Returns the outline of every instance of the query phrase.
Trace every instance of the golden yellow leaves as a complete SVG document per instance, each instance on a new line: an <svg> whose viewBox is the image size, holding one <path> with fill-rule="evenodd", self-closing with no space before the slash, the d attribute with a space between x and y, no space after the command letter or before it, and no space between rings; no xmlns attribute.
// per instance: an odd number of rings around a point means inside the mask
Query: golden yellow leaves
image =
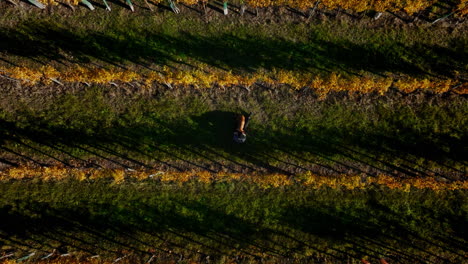
<svg viewBox="0 0 468 264"><path fill-rule="evenodd" d="M180 0L176 1L187 5L195 5L203 1L195 0Z"/></svg>
<svg viewBox="0 0 468 264"><path fill-rule="evenodd" d="M292 176L277 173L269 174L212 173L205 171L167 172L152 170L97 169L60 168L56 167L34 168L22 167L20 168L13 168L0 172L0 181L32 179L47 181L56 181L70 179L74 179L79 181L104 179L119 184L129 181L153 180L168 183L175 183L182 184L191 181L197 181L203 183L209 184L217 182L236 182L240 181L253 184L262 188L275 188L297 184L313 189L327 188L352 190L357 189L364 189L373 186L379 186L398 190L409 191L413 188L420 189L428 189L436 191L449 190L468 190L468 181L463 181L443 182L431 177L417 177L405 179L384 175L380 175L376 177L365 177L361 175L350 175L328 176L318 175L308 172Z"/></svg>
<svg viewBox="0 0 468 264"><path fill-rule="evenodd" d="M92 83L103 84L115 81L130 82L141 79L140 75L135 72L131 71L124 71L108 70L101 68L95 68L91 69L87 68L83 68L79 66L69 71L63 72L60 77L63 81L68 82L87 82Z"/></svg>
<svg viewBox="0 0 468 264"><path fill-rule="evenodd" d="M4 68L0 67L0 71L7 73L10 77L21 80L24 82L29 82L33 84L35 84L40 81L43 75L40 71L34 70L24 67L18 67Z"/></svg>
<svg viewBox="0 0 468 264"><path fill-rule="evenodd" d="M468 14L468 0L461 0L457 7L457 10L459 10L459 16L464 16Z"/></svg>
<svg viewBox="0 0 468 264"><path fill-rule="evenodd" d="M38 1L46 5L57 6L59 3L55 0L40 0Z"/></svg>
<svg viewBox="0 0 468 264"><path fill-rule="evenodd" d="M369 185L362 181L361 176L353 175L346 175L336 176L332 177L328 176L315 175L310 172L306 172L297 176L303 184L310 187L314 189L319 189L323 187L334 188L332 189L340 188L344 188L349 190L356 189L360 189L364 188Z"/></svg>
<svg viewBox="0 0 468 264"><path fill-rule="evenodd" d="M274 69L270 72L260 71L248 74L236 74L229 72L202 66L192 70L176 71L164 66L160 72L150 72L145 74L130 70L120 71L114 69L73 67L65 71L61 72L50 66L45 66L35 70L23 67L0 68L7 76L21 80L26 84L34 85L40 82L50 84L52 79L72 83L84 83L107 84L113 82L119 82L128 83L136 81L148 87L155 83L161 83L173 86L194 86L198 88L203 88L216 86L227 87L240 86L249 87L256 83L261 83L271 86L286 85L296 90L308 87L314 90L320 97L324 97L331 92L370 93L374 92L383 95L392 87L396 88L406 93L410 93L419 90L437 93L445 93L453 87L453 91L459 94L467 94L468 90L466 84L459 85L455 80L437 80L421 79L408 77L397 80L386 77L361 76L343 77L333 72L327 76L318 76L311 73L306 73L281 69Z"/></svg>
<svg viewBox="0 0 468 264"><path fill-rule="evenodd" d="M324 0L320 2L327 8L331 9L338 8L342 8L348 10L352 10L358 12L362 12L368 10L373 10L379 12L391 11L392 12L403 10L411 15L417 12L425 9L431 6L437 2L437 0L429 0L425 1L417 0L383 0L379 1L367 0ZM309 0L309 5L316 2L312 0Z"/></svg>
<svg viewBox="0 0 468 264"><path fill-rule="evenodd" d="M333 9L340 8L357 12L361 12L369 10L373 10L377 12L382 12L389 11L393 12L402 10L411 15L417 12L425 9L435 4L438 0L427 0L423 1L419 0L381 0L377 1L373 0L323 0L319 2L322 8ZM257 8L277 6L287 6L304 10L306 9L313 8L318 2L317 0L245 0L244 3L251 7ZM461 0L457 7L461 16L468 14L467 0ZM188 5L194 5L207 2L207 0L177 0L176 2ZM43 4L50 5L58 5L59 1L55 0L40 0ZM64 0L73 5L78 5L81 0ZM162 0L148 0L156 5L163 2Z"/></svg>
<svg viewBox="0 0 468 264"><path fill-rule="evenodd" d="M43 259L34 260L34 263L39 264L79 264L83 263L90 264L111 264L115 262L110 261L105 261L101 259L97 258L89 258L84 262L81 260L69 258L59 258L57 259L51 259L41 260ZM19 262L15 259L9 259L5 260L2 260L1 264L16 264Z"/></svg>
<svg viewBox="0 0 468 264"><path fill-rule="evenodd" d="M150 2L156 5L157 5L163 1L161 0L147 0Z"/></svg>
<svg viewBox="0 0 468 264"><path fill-rule="evenodd" d="M429 0L425 1L417 0L381 0L377 1L371 0L322 0L320 3L320 7L330 9L340 8L357 12L362 12L368 10L374 10L378 12L392 11L393 12L403 10L410 14L423 10L433 5L438 0ZM306 9L313 8L316 4L318 0L246 0L245 3L252 7L288 6L304 10ZM183 3L185 0L181 0Z"/></svg>
<svg viewBox="0 0 468 264"><path fill-rule="evenodd" d="M408 79L400 80L396 81L394 85L400 90L406 93L409 93L418 90L424 90L433 91L439 93L444 93L450 90L451 87L455 85L454 81L450 79L444 80L432 81L425 79L419 80L415 78L406 78Z"/></svg>
<svg viewBox="0 0 468 264"><path fill-rule="evenodd" d="M293 184L294 182L289 176L281 174L276 174L254 175L245 175L246 178L259 186L263 188L286 186Z"/></svg>
<svg viewBox="0 0 468 264"><path fill-rule="evenodd" d="M46 5L54 6L58 6L60 2L61 3L69 4L71 5L78 6L81 1L82 0L37 0L40 2Z"/></svg>

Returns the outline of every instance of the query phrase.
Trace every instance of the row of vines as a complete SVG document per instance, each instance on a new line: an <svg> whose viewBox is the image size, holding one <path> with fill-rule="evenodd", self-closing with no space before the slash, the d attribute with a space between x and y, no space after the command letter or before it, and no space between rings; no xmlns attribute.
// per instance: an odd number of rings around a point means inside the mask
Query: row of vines
<svg viewBox="0 0 468 264"><path fill-rule="evenodd" d="M428 189L436 191L449 190L464 190L468 189L468 181L461 181L445 182L439 181L432 177L398 178L381 174L377 177L363 177L359 175L324 176L315 174L308 172L292 176L281 174L252 174L230 173L212 173L205 171L197 172L193 171L179 172L166 172L154 170L95 169L82 169L70 168L48 167L35 168L27 167L21 167L19 168L13 168L0 172L0 181L34 179L48 181L54 181L72 179L82 181L106 179L119 183L130 181L154 180L167 183L178 183L182 184L191 181L196 181L209 184L219 182L226 182L241 181L251 183L263 188L279 187L300 184L313 189L319 189L325 187L334 189L339 188L350 190L357 189L364 189L373 186L377 186L406 191L410 191L411 188L422 189Z"/></svg>
<svg viewBox="0 0 468 264"><path fill-rule="evenodd" d="M379 12L403 10L410 14L423 10L435 4L439 0L429 0L425 1L417 0L346 0L319 0L321 1L313 0L247 0L245 1L249 6L258 7L281 6L290 6L295 8L304 9L314 8L318 3L323 7L329 9L341 8L357 12L361 12L369 10L373 10ZM467 0L460 0L457 7L459 9L463 9L468 2Z"/></svg>
<svg viewBox="0 0 468 264"><path fill-rule="evenodd" d="M361 12L371 10L378 12L383 12L387 11L394 12L402 10L411 15L417 12L427 9L441 0L427 0L423 1L419 0L239 0L231 1L223 0L225 7L230 3L239 5L243 8L247 7L257 8L270 7L287 6L303 10L319 8L332 9L340 8L357 12ZM178 3L188 5L199 5L206 6L210 0L144 0L148 3L149 2L155 5L169 3L173 7L174 3ZM458 15L464 15L468 14L468 0L458 0L454 6L453 4L454 11L458 11ZM61 2L72 5L77 5L82 2L88 1L74 0L38 0L45 5L57 5ZM126 0L129 5L133 8L130 1ZM106 5L108 4L104 1Z"/></svg>
<svg viewBox="0 0 468 264"><path fill-rule="evenodd" d="M63 83L105 84L118 85L114 82L135 83L143 88L152 86L154 83L163 84L170 87L177 86L192 86L199 88L218 86L223 88L237 86L244 87L249 90L255 84L261 83L270 86L287 85L296 90L307 88L313 90L320 95L326 95L331 92L347 91L353 93L370 93L375 92L383 95L391 88L395 88L405 93L409 93L419 90L430 91L436 93L444 93L450 91L460 94L468 94L468 83L461 83L454 79L438 80L421 79L408 77L397 80L390 77L379 77L361 76L343 77L338 74L332 73L324 77L320 77L311 73L306 73L284 70L274 70L270 72L258 72L250 74L239 74L218 70L205 71L201 69L178 71L174 71L165 66L160 72L150 72L146 74L130 70L124 71L111 70L100 68L86 68L77 66L61 72L50 66L45 66L36 70L24 67L0 68L0 76L13 80L21 81L24 85L35 85L39 83L49 84L53 82L63 85Z"/></svg>

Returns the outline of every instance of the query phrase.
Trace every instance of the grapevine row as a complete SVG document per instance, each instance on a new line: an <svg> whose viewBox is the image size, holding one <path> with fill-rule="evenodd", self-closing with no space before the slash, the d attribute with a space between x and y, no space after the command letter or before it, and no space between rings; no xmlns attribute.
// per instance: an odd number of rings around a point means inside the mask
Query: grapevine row
<svg viewBox="0 0 468 264"><path fill-rule="evenodd" d="M419 0L319 0L321 1L313 0L248 0L244 1L253 7L285 6L287 6L302 9L309 9L314 7L318 4L327 9L333 9L340 8L357 12L361 12L369 10L373 10L377 12L382 12L389 11L393 12L403 10L410 14L423 10L435 4L439 0L427 0L423 1ZM460 0L457 6L457 9L462 9L466 7L468 0Z"/></svg>
<svg viewBox="0 0 468 264"><path fill-rule="evenodd" d="M249 90L252 85L259 83L270 86L287 85L296 90L307 88L314 90L319 96L324 96L331 92L345 91L353 93L370 93L374 92L384 95L391 87L396 88L405 93L410 93L420 89L437 93L444 93L451 90L459 94L468 94L468 83L461 83L453 79L439 80L420 79L408 77L404 79L396 80L389 77L364 77L359 76L343 77L338 74L332 73L325 77L320 77L311 73L305 73L283 70L274 70L270 72L258 72L250 74L236 74L219 70L204 71L199 69L195 70L174 71L165 66L160 72L152 72L145 74L132 71L125 71L109 70L101 68L85 68L77 66L61 73L49 65L36 70L23 67L0 68L0 77L21 81L24 85L35 85L39 83L49 84L53 82L63 85L63 83L108 84L115 84L115 82L130 83L135 82L145 87L149 87L156 83L165 85L170 87L175 86L194 86L198 88L203 88L216 86L225 87L241 86Z"/></svg>
<svg viewBox="0 0 468 264"><path fill-rule="evenodd" d="M468 181L440 182L431 177L423 177L404 179L383 175L376 177L370 177L364 178L360 175L322 176L308 172L291 177L287 175L279 174L251 174L229 173L211 173L206 171L196 172L191 171L183 172L167 172L148 170L144 170L130 171L122 169L85 169L50 167L35 168L25 167L19 167L0 172L0 181L32 179L48 181L53 181L71 179L81 180L111 179L117 183L123 183L128 180L146 180L151 179L163 182L182 183L195 180L204 183L225 182L242 181L251 183L263 188L268 188L286 186L296 184L300 184L312 189L319 189L325 187L336 189L339 188L351 190L354 189L364 189L375 185L399 190L408 191L412 188L423 189L428 189L437 191L444 190L464 190L468 189Z"/></svg>
<svg viewBox="0 0 468 264"><path fill-rule="evenodd" d="M248 7L255 8L272 7L287 6L303 10L319 8L331 9L335 9L339 8L356 12L360 12L372 10L378 12L383 12L387 11L391 12L404 11L411 15L415 13L426 9L436 4L439 0L355 0L237 0L233 1L223 0L224 4L225 14L227 14L227 7L229 3L235 4L244 10ZM201 5L206 7L208 0L144 0L150 9L149 2L155 5L168 3L175 12L178 13L177 3L194 6L195 5ZM86 0L39 0L39 4L50 5L58 5L60 2L71 5L77 5L81 2L94 10L94 7ZM461 16L468 14L468 0L459 0L454 8ZM134 10L133 6L130 0L125 0L131 9ZM106 7L110 12L110 7L105 0L103 0ZM33 3L37 0L28 0Z"/></svg>

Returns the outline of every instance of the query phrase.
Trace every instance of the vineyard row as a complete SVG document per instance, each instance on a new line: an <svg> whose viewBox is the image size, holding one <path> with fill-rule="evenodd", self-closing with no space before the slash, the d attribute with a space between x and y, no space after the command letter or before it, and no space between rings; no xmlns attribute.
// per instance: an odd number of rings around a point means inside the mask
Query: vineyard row
<svg viewBox="0 0 468 264"><path fill-rule="evenodd" d="M171 88L175 86L192 86L199 88L218 86L223 88L237 86L243 87L249 90L255 84L261 83L270 86L286 85L296 90L307 88L314 90L319 96L324 96L331 92L347 91L353 93L370 93L375 92L383 95L391 88L395 88L405 93L409 93L419 90L441 93L451 91L461 94L468 94L468 84L453 79L439 80L420 79L409 77L396 80L389 77L371 77L359 76L345 77L332 73L325 77L320 77L314 74L283 70L274 70L270 72L259 72L251 74L236 74L229 72L213 70L209 72L200 69L175 72L167 67L163 68L161 72L151 72L147 74L143 74L132 71L125 71L109 70L101 68L85 68L78 66L62 73L49 65L36 70L23 67L0 68L0 77L20 81L25 85L35 85L39 83L49 84L54 82L60 85L64 83L82 83L87 85L96 84L109 84L117 86L116 81L129 84L133 83L143 88L152 86L154 83L163 84Z"/></svg>
<svg viewBox="0 0 468 264"><path fill-rule="evenodd" d="M376 177L368 177L364 178L359 175L324 176L318 175L308 172L291 177L287 175L279 174L251 174L229 173L211 173L206 171L198 172L189 171L187 172L167 172L147 170L142 171L136 170L129 171L122 169L84 169L70 168L48 167L37 168L19 167L0 172L0 181L34 179L48 181L52 181L72 179L81 181L88 180L110 179L117 183L123 183L126 181L138 181L150 179L167 183L184 183L190 181L196 181L205 183L243 181L254 184L262 188L268 188L285 186L289 186L295 184L301 184L313 189L319 189L325 187L336 189L341 188L350 190L357 189L364 189L375 185L392 189L408 191L412 188L422 189L439 190L464 190L468 189L468 181L440 182L431 177L426 177L402 179L384 175Z"/></svg>
<svg viewBox="0 0 468 264"><path fill-rule="evenodd" d="M419 0L238 0L232 1L222 0L225 14L227 14L229 4L234 4L239 7L242 12L248 7L254 8L287 6L303 10L314 10L318 8L333 9L339 8L356 12L360 12L372 10L378 12L383 12L387 11L391 12L404 11L411 15L431 7L441 1L439 0L427 0L423 1ZM179 9L175 4L193 5L199 5L205 8L209 4L209 0L143 0L151 10L150 2L155 5L167 3L171 7L174 12L178 13ZM76 6L80 3L87 5L90 9L94 10L92 4L86 0L38 0L28 0L32 3L41 8L45 8L46 5L57 5L60 3ZM468 14L468 0L458 0L452 7L455 12L462 16ZM134 10L131 0L124 0L129 5L130 9ZM111 10L106 0L102 0L109 11ZM14 0L6 0L10 2L15 3Z"/></svg>

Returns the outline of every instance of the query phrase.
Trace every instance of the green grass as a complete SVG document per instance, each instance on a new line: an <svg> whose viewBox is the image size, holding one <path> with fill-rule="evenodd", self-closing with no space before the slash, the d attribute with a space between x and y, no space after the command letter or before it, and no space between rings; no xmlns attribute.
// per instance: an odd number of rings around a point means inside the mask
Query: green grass
<svg viewBox="0 0 468 264"><path fill-rule="evenodd" d="M257 262L261 259L273 261L285 260L306 262L335 263L347 260L355 261L366 256L372 259L386 257L392 262L458 263L462 260L468 237L462 225L467 221L467 192L438 192L415 190L408 192L374 188L358 191L348 191L328 189L312 190L298 186L264 189L240 182L205 184L192 181L184 184L162 184L149 180L118 185L101 180L91 183L68 181L44 183L39 181L23 182L18 181L4 182L0 185L0 210L2 217L0 224L0 244L2 250L15 249L17 254L35 249L39 257L57 247L62 253L76 251L85 256L99 254L102 258L112 259L132 252L132 261L149 259L151 249L157 254L170 256L169 249L176 259L183 255L185 260L201 260L207 256L216 263L221 263L242 255L245 263Z"/></svg>
<svg viewBox="0 0 468 264"><path fill-rule="evenodd" d="M107 86L84 88L78 85L22 87L13 83L3 83L0 101L0 160L2 167L26 165L83 167L154 168L179 171L195 169L216 172L278 172L292 175L306 171L322 174L375 176L381 174L403 177L426 176L451 179L465 178L467 165L468 106L466 97L449 94L437 95L417 92L406 96L392 90L385 96L336 93L318 101L310 91L292 91L287 87L263 88L256 84L250 93L236 86L225 92L218 88L200 90L184 87L168 90L162 87L132 88L123 84L119 88ZM160 261L206 261L208 255L213 263L242 262L357 263L366 256L375 262L384 256L392 263L462 263L468 239L464 226L467 221L467 195L465 191L444 191L412 190L408 192L372 187L365 190L311 189L297 185L265 189L244 182L186 183L162 183L150 180L118 184L104 180L45 182L34 179L26 181L5 181L0 184L0 253L13 250L18 258L32 251L37 251L36 259L57 248L61 253L75 252L86 257L97 254L110 261L130 253L127 263L140 263L159 253ZM167 65L183 71L199 63L242 74L280 69L324 75L334 72L344 75L385 75L393 77L447 78L464 77L467 71L467 36L458 26L446 28L438 24L429 28L391 25L375 27L370 22L316 21L312 23L272 22L250 19L177 16L166 12L130 14L122 10L66 13L62 10L50 13L8 8L0 11L0 65L37 67L48 64L65 70L76 64L87 67L95 64L111 68L124 67L141 72L156 71ZM231 142L235 113L254 112L246 144L238 145Z"/></svg>
<svg viewBox="0 0 468 264"><path fill-rule="evenodd" d="M385 174L399 176L463 176L466 171L466 145L468 105L463 97L453 97L449 100L436 96L431 99L425 99L417 96L404 99L365 96L361 99L332 96L322 102L305 93L301 99L285 88L277 95L270 95L267 89L259 89L252 93L240 92L239 98L219 91L209 90L180 94L174 90L160 91L158 95L112 96L113 88L95 88L48 98L42 95L25 98L21 104L4 105L0 110L3 158L12 162L61 163L67 164L71 160L100 158L109 160L108 166L127 167L153 166L165 162L173 171L191 168L215 171L262 171L292 173L310 170L320 173L362 173L370 175ZM247 144L238 145L231 142L235 114L250 111L254 113L248 132ZM12 101L15 96L5 97L5 101Z"/></svg>
<svg viewBox="0 0 468 264"><path fill-rule="evenodd" d="M236 18L213 19L207 22L195 15L178 16L168 13L143 13L136 15L125 12L106 13L103 9L93 13L80 11L72 14L58 13L46 14L29 11L21 12L14 10L5 10L0 20L0 50L4 65L27 65L34 67L50 64L60 69L65 69L73 63L92 66L94 62L105 67L126 67L143 71L158 70L165 65L181 69L196 67L200 63L238 73L254 72L266 70L281 69L325 75L334 72L347 76L356 75L383 75L397 78L404 76L435 78L454 78L460 74L466 77L467 67L467 38L463 30L440 27L401 27L389 25L380 27L372 27L367 21L354 23L332 21L317 23L298 23L287 21L281 23L243 20Z"/></svg>

